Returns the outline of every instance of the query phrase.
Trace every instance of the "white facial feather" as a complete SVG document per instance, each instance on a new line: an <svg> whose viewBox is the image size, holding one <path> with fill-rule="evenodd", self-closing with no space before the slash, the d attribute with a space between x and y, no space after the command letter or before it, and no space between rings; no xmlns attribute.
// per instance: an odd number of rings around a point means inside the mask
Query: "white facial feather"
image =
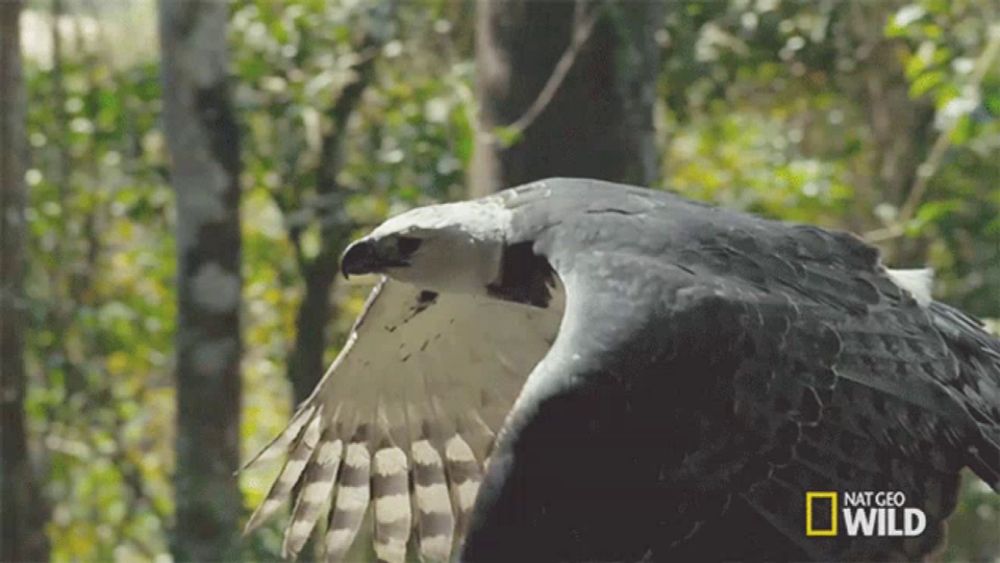
<svg viewBox="0 0 1000 563"><path fill-rule="evenodd" d="M497 279L506 235L510 227L511 213L499 200L489 198L481 200L437 205L414 209L389 219L373 231L369 238L377 240L387 236L412 236L423 241L420 247L410 258L410 263L404 267L387 269L386 274L395 279L426 289L441 292L484 294L488 285Z"/></svg>
<svg viewBox="0 0 1000 563"><path fill-rule="evenodd" d="M376 238L392 234L404 234L422 231L453 231L463 233L475 239L488 240L502 239L510 227L511 211L505 207L499 199L493 198L427 206L413 209L388 219L373 231L370 236Z"/></svg>

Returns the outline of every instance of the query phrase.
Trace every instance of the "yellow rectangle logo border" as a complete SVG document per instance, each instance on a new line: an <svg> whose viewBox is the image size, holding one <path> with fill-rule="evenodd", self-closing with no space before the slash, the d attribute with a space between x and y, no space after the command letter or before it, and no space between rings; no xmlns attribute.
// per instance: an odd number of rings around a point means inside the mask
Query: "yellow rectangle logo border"
<svg viewBox="0 0 1000 563"><path fill-rule="evenodd" d="M836 536L838 532L838 524L837 505L838 493L834 491L807 491L805 496L806 512L805 532L807 537L829 537ZM817 530L813 528L813 501L816 499L831 499L831 528Z"/></svg>

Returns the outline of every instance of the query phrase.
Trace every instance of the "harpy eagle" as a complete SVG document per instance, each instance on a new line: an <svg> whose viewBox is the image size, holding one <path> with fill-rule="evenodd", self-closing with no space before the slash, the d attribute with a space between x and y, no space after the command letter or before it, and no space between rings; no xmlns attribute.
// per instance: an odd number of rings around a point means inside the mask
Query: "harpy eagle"
<svg viewBox="0 0 1000 563"><path fill-rule="evenodd" d="M403 561L409 546L425 560L447 560L454 550L462 561L690 561L746 559L878 560L923 558L942 542L945 519L955 508L960 470L967 466L995 490L1000 489L1000 344L970 317L929 297L929 282L920 272L888 270L875 250L850 234L778 222L693 202L668 193L584 179L549 179L472 201L417 208L390 219L347 249L341 261L344 274L382 274L340 354L285 430L250 463L283 456L286 460L272 488L246 526L252 530L296 495L284 541L285 557L295 558L323 515L327 520L322 543L330 560L342 560L370 511L375 553L381 561ZM805 537L803 520L806 491L897 491L926 514L926 529L918 537Z"/></svg>

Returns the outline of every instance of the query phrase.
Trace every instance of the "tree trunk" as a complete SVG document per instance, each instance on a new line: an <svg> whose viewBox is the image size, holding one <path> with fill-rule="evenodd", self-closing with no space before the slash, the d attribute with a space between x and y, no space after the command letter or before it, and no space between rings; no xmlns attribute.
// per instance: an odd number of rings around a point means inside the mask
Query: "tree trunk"
<svg viewBox="0 0 1000 563"><path fill-rule="evenodd" d="M26 434L24 404L26 381L24 354L27 306L23 289L25 270L25 219L26 189L24 181L26 148L25 141L26 104L21 64L19 19L21 6L19 1L0 1L0 561L48 560L48 547L44 527L44 511L30 462Z"/></svg>
<svg viewBox="0 0 1000 563"><path fill-rule="evenodd" d="M171 158L171 182L175 190L177 208L178 304L176 377L177 405L176 528L172 543L173 556L180 561L238 560L238 520L243 506L235 475L239 460L240 352L239 312L241 303L239 189L240 164L237 126L228 95L226 37L228 3L160 1L160 30L165 131Z"/></svg>
<svg viewBox="0 0 1000 563"><path fill-rule="evenodd" d="M611 3L567 2L540 2L529 0L497 0L477 4L477 61L481 114L472 182L474 196L550 176L589 177L647 185L657 182L658 162L653 116L660 53L653 34L663 24L664 4L656 1ZM538 99L573 43L574 34L594 15L598 18L588 37L582 41L567 73L548 101ZM519 121L540 101L545 105L509 147L494 132Z"/></svg>
<svg viewBox="0 0 1000 563"><path fill-rule="evenodd" d="M296 316L295 342L288 359L288 374L293 387L293 400L297 406L310 395L325 371L324 356L328 333L327 326L332 314L330 296L336 277L338 261L336 257L324 257L325 263L312 263L304 269L305 291Z"/></svg>

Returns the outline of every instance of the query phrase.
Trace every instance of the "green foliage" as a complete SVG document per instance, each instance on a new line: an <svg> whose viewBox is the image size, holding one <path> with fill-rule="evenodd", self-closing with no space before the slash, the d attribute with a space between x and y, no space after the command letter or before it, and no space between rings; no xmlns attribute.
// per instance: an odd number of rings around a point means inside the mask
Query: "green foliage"
<svg viewBox="0 0 1000 563"><path fill-rule="evenodd" d="M903 265L930 265L938 269L940 294L974 313L993 316L1000 307L1000 252L996 217L1000 215L1000 189L996 184L1000 130L1000 59L989 57L991 34L1000 33L986 4L969 2L834 2L773 2L708 3L673 12L663 35L667 54L664 89L671 135L664 164L666 184L697 197L736 205L777 217L842 227L860 233L895 232L887 238L876 236L891 261ZM899 217L922 171L930 173L926 190L908 217ZM931 145L943 134L948 140L940 162L933 163Z"/></svg>
<svg viewBox="0 0 1000 563"><path fill-rule="evenodd" d="M314 227L324 203L317 191L323 164L325 141L341 142L346 156L336 180L340 190L348 193L346 208L352 223L363 225L381 220L389 210L384 203L412 206L418 202L461 196L465 169L472 155L470 62L452 60L446 5L403 3L394 14L352 3L304 2L287 8L262 0L237 3L232 22L235 70L238 77L237 102L244 115L248 148L246 165L254 186L266 187L286 211L286 219ZM354 112L343 113L339 104L352 86L361 83L368 85ZM365 65L378 60L370 76Z"/></svg>
<svg viewBox="0 0 1000 563"><path fill-rule="evenodd" d="M116 557L146 557L165 551L164 527L171 511L169 480L172 403L169 374L173 326L173 240L169 235L171 194L162 184L162 143L155 127L159 104L158 67L150 62L119 70L89 49L49 64L28 66L30 166L29 170L31 265L28 285L33 330L30 334L32 385L27 399L32 426L48 454L47 496L54 501L50 529L54 558L95 560Z"/></svg>

